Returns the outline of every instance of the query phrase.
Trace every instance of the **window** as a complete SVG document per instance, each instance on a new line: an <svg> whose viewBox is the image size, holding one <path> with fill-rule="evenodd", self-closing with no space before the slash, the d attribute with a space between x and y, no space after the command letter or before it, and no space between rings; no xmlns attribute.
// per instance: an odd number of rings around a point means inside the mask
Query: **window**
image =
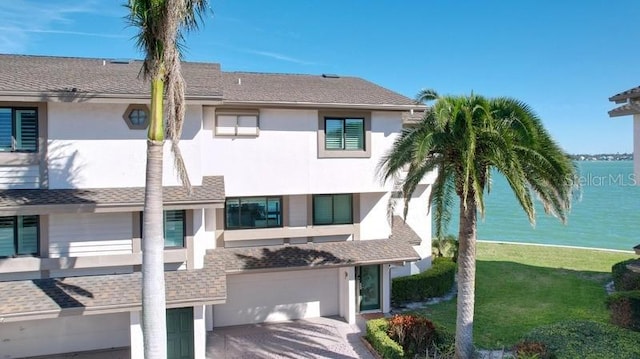
<svg viewBox="0 0 640 359"><path fill-rule="evenodd" d="M331 110L318 112L318 123L317 138L318 158L371 158L372 139L371 130L371 112L361 111Z"/></svg>
<svg viewBox="0 0 640 359"><path fill-rule="evenodd" d="M128 106L124 114L123 113L123 118L129 129L138 130L143 130L147 128L149 124L149 110L146 105L138 104L133 104Z"/></svg>
<svg viewBox="0 0 640 359"><path fill-rule="evenodd" d="M257 110L229 110L225 109L216 111L216 119L215 134L223 136L258 136L259 132L259 114Z"/></svg>
<svg viewBox="0 0 640 359"><path fill-rule="evenodd" d="M167 210L163 212L163 231L165 248L182 248L186 245L184 239L186 234L185 229L185 210ZM141 222L141 232L140 236L142 237L142 226L144 223L143 212L140 212Z"/></svg>
<svg viewBox="0 0 640 359"><path fill-rule="evenodd" d="M325 118L325 150L364 150L365 146L364 139L365 134L364 127L364 118Z"/></svg>
<svg viewBox="0 0 640 359"><path fill-rule="evenodd" d="M38 254L39 231L38 220L38 216L33 215L31 216L0 217L0 257L6 257L36 255Z"/></svg>
<svg viewBox="0 0 640 359"><path fill-rule="evenodd" d="M282 197L248 197L246 198L228 198L225 205L226 229L244 229L257 228L282 227Z"/></svg>
<svg viewBox="0 0 640 359"><path fill-rule="evenodd" d="M37 109L33 108L0 107L0 151L5 152L38 152L38 114Z"/></svg>
<svg viewBox="0 0 640 359"><path fill-rule="evenodd" d="M185 227L185 210L168 210L163 213L164 218L163 222L164 230L165 247L184 247Z"/></svg>
<svg viewBox="0 0 640 359"><path fill-rule="evenodd" d="M331 194L327 195L313 195L313 224L316 225L339 224L349 224L353 223L352 208L352 194Z"/></svg>

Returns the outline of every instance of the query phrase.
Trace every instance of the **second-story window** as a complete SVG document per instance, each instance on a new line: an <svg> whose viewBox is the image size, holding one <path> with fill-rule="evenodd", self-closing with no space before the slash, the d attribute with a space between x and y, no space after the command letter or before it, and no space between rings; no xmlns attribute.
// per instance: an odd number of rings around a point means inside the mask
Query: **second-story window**
<svg viewBox="0 0 640 359"><path fill-rule="evenodd" d="M225 206L226 229L246 229L257 228L282 227L282 197L247 197L245 198L227 198Z"/></svg>
<svg viewBox="0 0 640 359"><path fill-rule="evenodd" d="M185 229L185 210L166 210L163 214L164 218L163 222L164 230L165 248L180 248L184 247Z"/></svg>
<svg viewBox="0 0 640 359"><path fill-rule="evenodd" d="M322 195L313 195L313 224L316 225L343 224L349 224L353 223L352 194L322 194Z"/></svg>
<svg viewBox="0 0 640 359"><path fill-rule="evenodd" d="M29 256L34 256L38 254L39 231L38 220L38 216L33 215L29 216L16 216L0 217L0 257Z"/></svg>
<svg viewBox="0 0 640 359"><path fill-rule="evenodd" d="M163 213L163 224L164 246L166 248L183 248L185 245L186 228L185 223L185 219L186 215L184 210L165 210ZM142 236L144 221L143 212L140 212L140 220L142 225L140 228L141 231L140 236Z"/></svg>
<svg viewBox="0 0 640 359"><path fill-rule="evenodd" d="M365 137L364 118L325 118L325 150L365 150Z"/></svg>
<svg viewBox="0 0 640 359"><path fill-rule="evenodd" d="M38 117L37 110L33 108L0 107L0 151L5 152L38 152Z"/></svg>

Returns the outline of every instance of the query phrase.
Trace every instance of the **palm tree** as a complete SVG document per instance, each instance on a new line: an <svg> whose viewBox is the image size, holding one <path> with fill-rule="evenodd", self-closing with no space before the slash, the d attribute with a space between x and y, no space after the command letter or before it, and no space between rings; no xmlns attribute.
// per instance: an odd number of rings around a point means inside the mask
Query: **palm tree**
<svg viewBox="0 0 640 359"><path fill-rule="evenodd" d="M147 138L147 154L143 233L143 251L142 272L143 278L142 301L142 324L145 358L167 358L166 325L166 312L164 274L163 203L162 174L165 133L171 141L175 167L183 185L190 189L190 184L178 145L182 130L185 110L184 90L185 84L181 73L180 58L181 41L185 31L197 29L203 13L208 8L206 0L129 0L127 6L129 13L126 18L130 24L138 29L136 44L145 55L141 73L151 84L150 120ZM163 104L166 98L166 112Z"/></svg>
<svg viewBox="0 0 640 359"><path fill-rule="evenodd" d="M475 95L465 96L439 96L433 90L424 90L418 96L418 102L436 100L417 127L404 130L396 140L392 149L382 158L377 171L384 181L395 180L400 187L405 201L405 216L408 209L408 201L422 178L429 172L437 170L437 176L431 190L429 201L432 210L437 239L441 238L450 218L455 196L459 199L459 221L458 288L456 331L456 358L471 358L473 354L473 328L477 214L484 216L484 193L489 191L492 173L498 173L504 176L531 223L535 224L535 207L532 199L535 194L543 204L545 212L556 216L565 223L577 182L576 168L565 152L553 141L538 117L528 105L510 98L487 98ZM406 175L400 179L406 169Z"/></svg>

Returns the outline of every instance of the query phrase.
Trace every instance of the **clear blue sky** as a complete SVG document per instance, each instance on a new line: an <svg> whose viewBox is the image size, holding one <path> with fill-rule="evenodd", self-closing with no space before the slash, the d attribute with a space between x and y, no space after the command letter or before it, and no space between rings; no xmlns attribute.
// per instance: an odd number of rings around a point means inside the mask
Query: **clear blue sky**
<svg viewBox="0 0 640 359"><path fill-rule="evenodd" d="M610 119L606 112L615 106L607 98L618 92L640 85L640 43L637 26L640 16L640 0L565 0L409 1L319 0L311 1L217 0L209 2L213 11L207 15L203 29L187 37L186 61L220 62L224 70L321 74L332 73L362 77L410 97L423 88L434 88L442 94L468 94L472 91L488 96L511 96L529 103L538 113L551 133L566 150L573 153L632 152L632 121L630 117ZM36 0L4 0L0 4L0 53L114 58L142 58L132 39L135 29L125 26L123 0L48 1Z"/></svg>

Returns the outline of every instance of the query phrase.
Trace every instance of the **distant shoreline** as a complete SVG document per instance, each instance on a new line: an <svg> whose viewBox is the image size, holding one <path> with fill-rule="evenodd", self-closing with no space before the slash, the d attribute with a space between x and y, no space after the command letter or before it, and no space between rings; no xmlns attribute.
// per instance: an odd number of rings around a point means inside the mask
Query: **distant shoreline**
<svg viewBox="0 0 640 359"><path fill-rule="evenodd" d="M498 244L510 244L517 245L534 246L553 247L562 248L577 249L592 250L610 252L622 253L626 253L636 255L634 251L628 250L624 250L604 248L591 247L577 246L564 245L550 244L532 243L520 242L500 241L490 240L477 240L477 242L485 243Z"/></svg>

